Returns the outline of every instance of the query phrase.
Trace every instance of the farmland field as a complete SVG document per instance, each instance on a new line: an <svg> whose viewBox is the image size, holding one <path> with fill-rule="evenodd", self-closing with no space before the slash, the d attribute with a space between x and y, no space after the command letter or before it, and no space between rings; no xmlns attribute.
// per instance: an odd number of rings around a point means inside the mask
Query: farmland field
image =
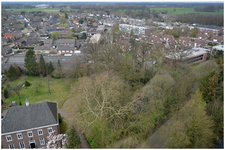
<svg viewBox="0 0 225 150"><path fill-rule="evenodd" d="M37 11L44 11L48 13L60 13L58 12L62 9L60 8L34 8L30 9L22 8L20 9L7 9L7 11L11 11L12 10L17 12L24 11L28 12ZM67 10L67 11L72 9L70 9L71 8L67 8L62 10ZM75 9L73 9L73 10L77 10Z"/></svg>
<svg viewBox="0 0 225 150"><path fill-rule="evenodd" d="M223 10L221 8L219 11L213 12L197 12L193 9L195 8L180 8L164 7L156 7L154 8L150 8L151 14L154 11L159 13L161 12L165 12L163 11L167 10L167 14L170 15L175 15L187 13L191 13L206 14L223 14ZM126 12L126 9L122 10L118 10L118 12ZM140 10L136 10L136 13L138 11L142 11ZM173 10L176 9L176 11ZM131 10L134 11L135 11L135 10Z"/></svg>

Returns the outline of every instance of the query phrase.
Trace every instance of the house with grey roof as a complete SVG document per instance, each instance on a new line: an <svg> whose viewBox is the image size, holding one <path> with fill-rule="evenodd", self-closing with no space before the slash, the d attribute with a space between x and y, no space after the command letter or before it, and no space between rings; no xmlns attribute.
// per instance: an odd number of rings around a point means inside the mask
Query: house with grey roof
<svg viewBox="0 0 225 150"><path fill-rule="evenodd" d="M9 149L22 149L45 148L47 143L48 142L46 138L49 134L55 130L57 135L58 133L59 135L59 129L58 114L57 103L51 102L45 102L33 104L29 104L28 100L26 100L26 105L9 107L9 108L6 112L4 118L2 119L1 126L1 130L2 148Z"/></svg>
<svg viewBox="0 0 225 150"><path fill-rule="evenodd" d="M49 54L51 50L51 47L49 46L35 46L34 49L36 55L39 54Z"/></svg>
<svg viewBox="0 0 225 150"><path fill-rule="evenodd" d="M4 58L6 56L11 53L12 53L12 48L8 46L4 46L6 47L2 47L1 54Z"/></svg>

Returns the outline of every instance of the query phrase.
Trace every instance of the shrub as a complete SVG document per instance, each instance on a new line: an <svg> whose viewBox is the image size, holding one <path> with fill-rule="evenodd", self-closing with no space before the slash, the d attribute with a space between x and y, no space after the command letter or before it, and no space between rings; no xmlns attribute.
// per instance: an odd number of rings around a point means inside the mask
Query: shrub
<svg viewBox="0 0 225 150"><path fill-rule="evenodd" d="M87 139L89 143L91 148L98 148L98 146L91 137L87 136Z"/></svg>
<svg viewBox="0 0 225 150"><path fill-rule="evenodd" d="M60 123L62 122L62 118L60 113L58 113L59 124Z"/></svg>
<svg viewBox="0 0 225 150"><path fill-rule="evenodd" d="M31 85L28 81L25 81L25 86L27 87Z"/></svg>
<svg viewBox="0 0 225 150"><path fill-rule="evenodd" d="M20 100L19 102L19 106L23 105L22 104Z"/></svg>
<svg viewBox="0 0 225 150"><path fill-rule="evenodd" d="M68 132L67 134L69 138L68 137L68 141L67 148L71 149L76 148L81 148L82 147L81 144L80 138L74 126L72 126Z"/></svg>
<svg viewBox="0 0 225 150"><path fill-rule="evenodd" d="M8 90L6 89L4 89L4 96L7 100L8 96L9 98L8 94Z"/></svg>

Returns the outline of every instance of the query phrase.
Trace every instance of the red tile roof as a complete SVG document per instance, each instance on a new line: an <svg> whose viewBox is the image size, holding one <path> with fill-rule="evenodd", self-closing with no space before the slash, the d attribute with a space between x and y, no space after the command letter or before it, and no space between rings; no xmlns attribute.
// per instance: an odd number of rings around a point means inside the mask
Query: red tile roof
<svg viewBox="0 0 225 150"><path fill-rule="evenodd" d="M11 33L5 33L5 37L4 35L5 38L9 37L13 37L13 34Z"/></svg>

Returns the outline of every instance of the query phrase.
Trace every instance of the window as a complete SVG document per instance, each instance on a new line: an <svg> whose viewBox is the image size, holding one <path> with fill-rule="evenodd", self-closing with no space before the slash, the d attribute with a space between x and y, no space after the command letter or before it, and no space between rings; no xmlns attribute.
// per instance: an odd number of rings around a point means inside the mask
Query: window
<svg viewBox="0 0 225 150"><path fill-rule="evenodd" d="M7 142L12 141L12 139L11 135L7 135L9 136L6 136Z"/></svg>
<svg viewBox="0 0 225 150"><path fill-rule="evenodd" d="M52 130L52 128L48 128L47 131L48 129L48 133L54 132Z"/></svg>
<svg viewBox="0 0 225 150"><path fill-rule="evenodd" d="M21 139L23 139L22 133L18 133L17 136L18 140Z"/></svg>
<svg viewBox="0 0 225 150"><path fill-rule="evenodd" d="M42 129L38 130L37 129L38 135L43 135L43 133Z"/></svg>
<svg viewBox="0 0 225 150"><path fill-rule="evenodd" d="M7 145L9 146L9 149L15 149L14 144Z"/></svg>
<svg viewBox="0 0 225 150"><path fill-rule="evenodd" d="M30 132L27 132L28 136L29 137L33 137L33 135L32 131L28 131Z"/></svg>
<svg viewBox="0 0 225 150"><path fill-rule="evenodd" d="M21 149L25 149L25 143L24 142L20 142L19 145Z"/></svg>
<svg viewBox="0 0 225 150"><path fill-rule="evenodd" d="M45 145L45 142L44 138L40 138L39 141L40 139L40 145Z"/></svg>

